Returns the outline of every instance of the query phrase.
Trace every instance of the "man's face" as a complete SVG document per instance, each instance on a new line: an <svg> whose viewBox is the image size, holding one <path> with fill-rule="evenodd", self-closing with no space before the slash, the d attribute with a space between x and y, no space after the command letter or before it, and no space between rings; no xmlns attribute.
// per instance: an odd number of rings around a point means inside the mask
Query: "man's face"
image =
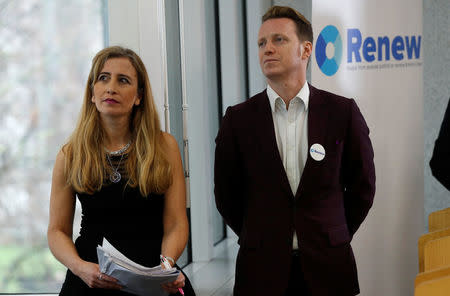
<svg viewBox="0 0 450 296"><path fill-rule="evenodd" d="M306 68L301 65L308 62L308 58L304 59L305 42L301 43L296 32L296 26L293 20L286 18L277 18L267 20L261 25L258 36L259 58L260 65L263 73L268 79L274 79L287 77L298 74L302 71L306 72Z"/></svg>

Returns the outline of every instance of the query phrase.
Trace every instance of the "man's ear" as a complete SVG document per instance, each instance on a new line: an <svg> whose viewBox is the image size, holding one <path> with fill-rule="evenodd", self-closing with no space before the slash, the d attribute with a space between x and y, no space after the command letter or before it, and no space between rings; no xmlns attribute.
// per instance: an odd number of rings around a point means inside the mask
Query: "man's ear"
<svg viewBox="0 0 450 296"><path fill-rule="evenodd" d="M303 44L304 50L302 56L303 59L309 59L310 55L311 57L312 51L312 43L309 41L304 41Z"/></svg>

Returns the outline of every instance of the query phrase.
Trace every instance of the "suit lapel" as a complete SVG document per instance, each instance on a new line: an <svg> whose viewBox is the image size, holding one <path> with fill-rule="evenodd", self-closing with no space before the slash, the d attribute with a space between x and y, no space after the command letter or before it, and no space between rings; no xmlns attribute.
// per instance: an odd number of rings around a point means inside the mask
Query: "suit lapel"
<svg viewBox="0 0 450 296"><path fill-rule="evenodd" d="M310 174L312 168L312 164L315 160L312 159L310 153L310 149L312 145L317 143L324 146L324 144L326 133L326 127L328 116L328 110L323 98L318 94L318 90L309 84L310 92L308 116L308 149L307 158L303 172L295 196L295 198L297 201L302 194L307 188L310 184L314 184L314 180L312 178L313 174Z"/></svg>
<svg viewBox="0 0 450 296"><path fill-rule="evenodd" d="M273 121L272 112L266 90L258 95L256 115L258 117L257 121L260 126L257 130L260 145L267 162L268 169L271 170L267 173L275 177L274 181L279 184L284 192L289 195L290 200L292 200L294 195L291 190L287 176L280 155L277 144L276 139Z"/></svg>

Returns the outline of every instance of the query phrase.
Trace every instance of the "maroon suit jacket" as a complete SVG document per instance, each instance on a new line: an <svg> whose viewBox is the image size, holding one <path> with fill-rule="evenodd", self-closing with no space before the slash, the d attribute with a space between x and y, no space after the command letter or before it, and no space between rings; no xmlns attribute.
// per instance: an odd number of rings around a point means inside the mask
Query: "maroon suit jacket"
<svg viewBox="0 0 450 296"><path fill-rule="evenodd" d="M297 192L293 195L277 146L271 110L266 91L261 92L243 103L228 108L222 122L216 140L215 169L215 195L217 208L227 223L239 237L238 242L240 246L236 264L234 295L283 295L287 287L290 272L293 232L297 232L299 242L300 260L307 287L313 296L354 295L359 293L356 265L350 243L354 234L365 218L373 202L375 191L375 173L372 148L367 125L354 100L339 96L310 86L310 95L308 118L308 149L317 142L325 148L326 156L322 161L315 161L309 153Z"/></svg>

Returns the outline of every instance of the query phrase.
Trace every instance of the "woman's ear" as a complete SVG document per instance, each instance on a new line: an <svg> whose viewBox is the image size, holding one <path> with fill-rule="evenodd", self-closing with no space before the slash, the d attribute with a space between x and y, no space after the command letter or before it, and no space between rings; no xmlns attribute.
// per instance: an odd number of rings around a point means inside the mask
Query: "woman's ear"
<svg viewBox="0 0 450 296"><path fill-rule="evenodd" d="M135 106L139 106L140 104L141 99L140 96L136 96L138 97L135 97L135 101L134 104Z"/></svg>
<svg viewBox="0 0 450 296"><path fill-rule="evenodd" d="M133 103L137 106L140 105L140 102L143 96L144 91L143 88L139 88L138 91L137 96L135 98L135 103Z"/></svg>

